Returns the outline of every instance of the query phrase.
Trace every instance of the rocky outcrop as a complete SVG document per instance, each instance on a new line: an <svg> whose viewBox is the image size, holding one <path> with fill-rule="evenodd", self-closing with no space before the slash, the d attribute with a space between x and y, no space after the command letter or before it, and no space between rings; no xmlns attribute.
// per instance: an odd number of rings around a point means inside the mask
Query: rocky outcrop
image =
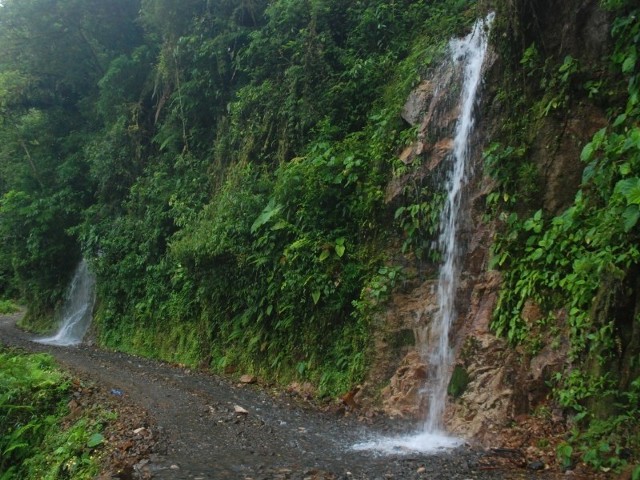
<svg viewBox="0 0 640 480"><path fill-rule="evenodd" d="M435 287L433 280L425 280L415 287L410 288L405 292L394 295L380 320L381 326L376 332L374 365L370 371L368 382L358 396L359 404L367 405L366 399L374 395L372 391L385 384L380 396L380 401L386 414L392 417L409 418L417 419L422 417L424 410L424 402L421 393L425 385L427 367L416 347L417 332L423 328L432 318L436 310Z"/></svg>
<svg viewBox="0 0 640 480"><path fill-rule="evenodd" d="M434 74L433 79L425 80L412 91L402 111L402 118L411 125L418 128L416 140L401 152L400 159L405 165L412 167L409 172L392 180L387 188L385 197L387 202L391 202L402 193L406 185L423 183L426 177L434 174L444 159L451 151L453 144L452 136L457 118L457 93L454 89L442 87L458 81L461 73L452 63L444 63Z"/></svg>
<svg viewBox="0 0 640 480"><path fill-rule="evenodd" d="M589 142L595 133L607 124L605 113L600 109L588 103L579 103L566 113L567 117L546 117L540 124L532 141L530 152L530 157L536 166L541 180L541 203L539 207L550 213L557 214L569 206L573 201L581 183L584 165L580 160L581 151L585 144Z"/></svg>
<svg viewBox="0 0 640 480"><path fill-rule="evenodd" d="M383 405L386 414L391 417L412 418L417 419L423 416L426 408L422 391L427 380L427 367L421 356L416 350L411 350L403 359L399 367L392 377L388 386L382 391Z"/></svg>

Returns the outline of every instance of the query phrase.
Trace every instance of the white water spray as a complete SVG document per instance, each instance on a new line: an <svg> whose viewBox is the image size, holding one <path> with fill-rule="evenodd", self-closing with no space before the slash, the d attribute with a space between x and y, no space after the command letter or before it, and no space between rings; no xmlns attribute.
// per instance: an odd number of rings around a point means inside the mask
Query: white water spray
<svg viewBox="0 0 640 480"><path fill-rule="evenodd" d="M453 353L449 343L450 329L456 316L455 296L458 285L460 248L458 231L462 192L466 184L469 170L470 140L474 125L474 112L488 40L487 30L494 18L493 12L486 19L477 21L468 37L450 41L451 61L462 69L461 95L458 102L459 112L456 124L452 151L450 155L451 168L447 175L445 186L446 200L440 219L440 234L438 244L442 257L437 288L438 310L429 326L419 333L419 342L422 346L422 356L429 369L427 392L428 408L423 431L415 435L402 438L380 439L354 446L360 450L371 449L387 453L418 451L427 452L454 447L460 444L460 440L447 436L443 431L443 415L446 407L447 391L453 360Z"/></svg>
<svg viewBox="0 0 640 480"><path fill-rule="evenodd" d="M50 337L33 340L39 343L62 346L66 346L77 345L81 343L90 325L95 297L95 277L89 270L86 263L83 259L78 266L68 290L62 313L62 320L58 332L54 335Z"/></svg>

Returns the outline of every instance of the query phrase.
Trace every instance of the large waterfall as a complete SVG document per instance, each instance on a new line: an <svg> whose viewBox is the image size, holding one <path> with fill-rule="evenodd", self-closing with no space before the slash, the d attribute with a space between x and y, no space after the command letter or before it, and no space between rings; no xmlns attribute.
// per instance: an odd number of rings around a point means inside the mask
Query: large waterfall
<svg viewBox="0 0 640 480"><path fill-rule="evenodd" d="M474 111L477 103L483 63L486 55L488 40L487 31L495 14L491 14L485 19L477 21L469 35L464 38L452 40L449 46L449 56L441 67L442 72L452 68L460 72L460 84L438 85L438 89L459 88L460 94L455 98L457 115L453 137L453 146L446 158L446 171L444 184L445 202L440 218L440 230L438 246L442 259L437 284L437 309L428 324L417 331L418 347L428 371L425 392L427 406L426 419L422 429L416 434L408 437L381 439L357 445L356 449L371 449L393 453L400 451L432 451L458 445L459 440L447 436L443 431L443 418L447 397L447 388L451 375L453 355L449 340L451 327L456 317L455 298L458 286L460 249L459 242L460 209L463 194L470 172L470 139L474 129Z"/></svg>
<svg viewBox="0 0 640 480"><path fill-rule="evenodd" d="M89 270L86 262L83 259L78 266L67 292L64 306L62 312L62 318L59 329L54 336L34 340L39 343L54 345L65 346L77 345L81 343L90 325L95 296L94 288L95 286L95 277Z"/></svg>

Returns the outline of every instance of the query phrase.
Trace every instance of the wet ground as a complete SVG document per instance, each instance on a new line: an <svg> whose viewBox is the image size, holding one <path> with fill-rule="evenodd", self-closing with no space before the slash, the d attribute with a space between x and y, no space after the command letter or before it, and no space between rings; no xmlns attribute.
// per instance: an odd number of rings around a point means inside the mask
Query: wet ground
<svg viewBox="0 0 640 480"><path fill-rule="evenodd" d="M17 316L0 316L0 343L34 352L49 352L65 367L86 381L90 381L113 404L121 404L120 421L128 437L123 451L132 452L127 466L119 473L114 466L100 478L204 479L364 479L368 480L389 479L466 480L557 478L550 472L542 473L519 467L518 459L510 459L510 452L487 452L466 446L438 454L402 452L390 455L354 450L353 445L380 435L398 434L402 426L383 418L376 419L368 426L353 417L323 411L288 394L268 392L255 385L236 385L226 379L172 365L99 349L91 346L61 347L32 343L31 336L14 327ZM113 442L125 442L114 434ZM136 447L134 442L141 442L144 446Z"/></svg>

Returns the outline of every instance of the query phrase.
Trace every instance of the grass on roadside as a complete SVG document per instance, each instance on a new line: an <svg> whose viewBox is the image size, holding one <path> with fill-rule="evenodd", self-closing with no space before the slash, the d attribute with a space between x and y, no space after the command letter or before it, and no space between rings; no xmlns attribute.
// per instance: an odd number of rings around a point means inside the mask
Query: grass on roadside
<svg viewBox="0 0 640 480"><path fill-rule="evenodd" d="M0 300L0 314L8 314L15 313L19 311L19 308L17 304L10 300Z"/></svg>
<svg viewBox="0 0 640 480"><path fill-rule="evenodd" d="M57 368L52 357L46 354L26 354L16 350L0 347L0 480L52 480L72 478L78 480L94 478L99 472L99 462L105 441L102 435L103 424L111 420L113 414L94 406L84 409L78 408L72 399L74 386L69 375Z"/></svg>

